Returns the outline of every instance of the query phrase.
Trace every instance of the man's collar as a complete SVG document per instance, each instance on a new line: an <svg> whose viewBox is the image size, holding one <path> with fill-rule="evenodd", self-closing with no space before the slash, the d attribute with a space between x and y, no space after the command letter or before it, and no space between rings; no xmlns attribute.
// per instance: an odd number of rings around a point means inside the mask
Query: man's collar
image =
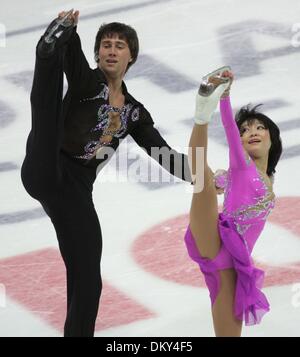
<svg viewBox="0 0 300 357"><path fill-rule="evenodd" d="M125 97L125 102L130 102L133 104L138 104L138 103L128 92L126 85L124 81L122 81L122 92ZM108 87L108 82L102 70L98 67L95 69L99 79L102 82L100 83L105 83Z"/></svg>

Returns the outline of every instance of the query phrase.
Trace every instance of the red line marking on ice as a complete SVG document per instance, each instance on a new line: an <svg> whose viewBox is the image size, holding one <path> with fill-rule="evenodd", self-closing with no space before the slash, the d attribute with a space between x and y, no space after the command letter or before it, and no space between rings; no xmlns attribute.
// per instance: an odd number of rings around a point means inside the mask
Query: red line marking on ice
<svg viewBox="0 0 300 357"><path fill-rule="evenodd" d="M6 286L6 291L8 296L16 301L57 329L62 331L64 323L66 311L66 292L65 269L58 250L50 248L0 260L0 282ZM99 312L96 324L96 330L101 330L149 318L155 316L152 312L124 294L104 280Z"/></svg>
<svg viewBox="0 0 300 357"><path fill-rule="evenodd" d="M268 221L276 225L282 226L296 235L300 238L300 197L281 197L276 199L275 208L269 216Z"/></svg>

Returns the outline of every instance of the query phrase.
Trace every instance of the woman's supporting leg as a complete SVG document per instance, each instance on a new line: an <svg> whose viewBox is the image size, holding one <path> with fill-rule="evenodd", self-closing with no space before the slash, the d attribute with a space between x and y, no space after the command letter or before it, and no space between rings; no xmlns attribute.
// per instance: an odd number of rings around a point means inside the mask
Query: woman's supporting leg
<svg viewBox="0 0 300 357"><path fill-rule="evenodd" d="M207 162L207 151L208 139L207 137L208 125L199 125L195 124L191 136L189 145L191 155L189 158L192 174L196 179L194 183L195 187L190 212L190 227L198 249L202 257L206 257L212 259L216 256L220 248L220 239L218 231L218 213L217 194L213 178L213 174ZM204 147L204 168L203 177L204 181L203 190L199 190L201 173L196 173L197 162L196 151L200 147Z"/></svg>
<svg viewBox="0 0 300 357"><path fill-rule="evenodd" d="M212 313L215 333L216 337L240 337L242 329L242 321L238 319L234 316L234 302L235 298L236 278L237 275L235 269L227 269L216 272L220 275L220 280L221 282L219 291L216 299L212 307Z"/></svg>

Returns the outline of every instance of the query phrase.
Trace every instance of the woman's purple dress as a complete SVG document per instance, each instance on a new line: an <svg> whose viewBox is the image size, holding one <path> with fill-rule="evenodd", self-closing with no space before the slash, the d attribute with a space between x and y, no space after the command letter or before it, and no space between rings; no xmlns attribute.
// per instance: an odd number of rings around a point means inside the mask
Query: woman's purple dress
<svg viewBox="0 0 300 357"><path fill-rule="evenodd" d="M257 169L255 164L251 159L247 159L241 143L239 131L233 116L229 97L220 100L221 118L226 134L229 150L229 167L226 179L220 180L226 183L225 187L223 211L219 213L218 228L221 241L221 247L217 256L213 259L204 258L200 256L189 226L185 236L185 242L190 257L199 264L201 270L204 275L207 286L210 292L211 303L213 304L217 296L220 286L220 278L218 270L233 268L237 271L237 278L234 309L235 316L240 320L244 320L246 325L251 325L259 323L262 317L269 309L269 303L261 290L264 278L264 272L254 266L251 254L255 243L263 229L268 215L274 206L274 195L268 188L263 178Z"/></svg>

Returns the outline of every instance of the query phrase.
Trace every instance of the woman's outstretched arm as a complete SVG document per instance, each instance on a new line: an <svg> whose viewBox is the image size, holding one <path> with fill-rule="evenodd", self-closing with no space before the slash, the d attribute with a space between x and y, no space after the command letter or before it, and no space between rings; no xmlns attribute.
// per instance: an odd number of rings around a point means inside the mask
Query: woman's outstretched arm
<svg viewBox="0 0 300 357"><path fill-rule="evenodd" d="M220 102L220 107L222 123L225 130L225 132L229 149L229 153L230 167L235 168L239 167L242 168L247 166L249 161L246 159L246 155L241 142L240 135L238 128L234 119L231 104L229 95L222 98Z"/></svg>

